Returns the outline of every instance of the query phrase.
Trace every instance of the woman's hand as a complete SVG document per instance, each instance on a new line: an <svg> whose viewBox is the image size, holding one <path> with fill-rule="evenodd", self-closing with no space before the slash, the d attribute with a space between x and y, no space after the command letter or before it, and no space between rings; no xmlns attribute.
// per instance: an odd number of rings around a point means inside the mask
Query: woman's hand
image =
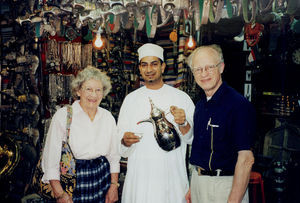
<svg viewBox="0 0 300 203"><path fill-rule="evenodd" d="M63 194L56 198L56 202L59 203L73 203L73 201L71 197L65 192L63 192Z"/></svg>
<svg viewBox="0 0 300 203"><path fill-rule="evenodd" d="M105 203L113 203L117 201L118 201L118 186L115 184L111 184L109 189L106 195L106 198Z"/></svg>
<svg viewBox="0 0 300 203"><path fill-rule="evenodd" d="M54 196L56 200L57 203L73 203L71 196L67 195L69 194L65 192L62 187L59 180L51 180L49 181L54 194Z"/></svg>

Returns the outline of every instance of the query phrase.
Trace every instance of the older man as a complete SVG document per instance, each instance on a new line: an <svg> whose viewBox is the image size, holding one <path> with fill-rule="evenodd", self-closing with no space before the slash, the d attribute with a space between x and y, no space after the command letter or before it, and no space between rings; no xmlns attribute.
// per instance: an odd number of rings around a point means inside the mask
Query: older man
<svg viewBox="0 0 300 203"><path fill-rule="evenodd" d="M192 172L191 189L186 198L194 203L203 202L217 203L224 202L248 202L248 198L247 187L252 166L254 162L254 158L251 149L255 132L255 112L250 102L236 91L223 82L221 75L223 73L225 65L221 48L216 45L200 46L189 56L188 61L193 73L196 83L205 91L205 96L197 103L194 116L194 139L192 145L192 149L190 163L196 167Z"/></svg>

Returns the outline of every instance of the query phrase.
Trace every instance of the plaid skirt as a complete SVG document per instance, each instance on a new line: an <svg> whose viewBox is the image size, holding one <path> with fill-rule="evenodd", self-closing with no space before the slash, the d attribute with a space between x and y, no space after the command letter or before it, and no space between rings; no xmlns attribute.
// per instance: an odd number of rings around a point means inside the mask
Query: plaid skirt
<svg viewBox="0 0 300 203"><path fill-rule="evenodd" d="M108 160L103 156L92 160L80 160L76 159L76 173L77 177L76 181L76 186L75 190L73 194L73 202L79 202L104 203L106 194L110 186L111 180L110 172L110 168Z"/></svg>

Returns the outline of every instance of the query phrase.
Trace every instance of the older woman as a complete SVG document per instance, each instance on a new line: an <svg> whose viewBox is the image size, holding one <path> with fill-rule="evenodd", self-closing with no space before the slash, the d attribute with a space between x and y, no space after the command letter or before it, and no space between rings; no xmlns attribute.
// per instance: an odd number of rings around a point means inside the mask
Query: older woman
<svg viewBox="0 0 300 203"><path fill-rule="evenodd" d="M43 154L42 165L44 173L42 180L50 183L57 201L58 202L106 202L114 202L118 200L118 175L120 167L119 162L120 158L117 147L116 121L110 112L98 106L103 98L107 95L111 88L110 79L107 75L94 67L89 66L77 74L76 78L72 82L72 93L79 98L72 105L73 112L72 121L70 128L70 134L69 143L76 160L76 165L77 181L75 190L73 194L73 200L63 189L59 181L60 177L59 166L61 151L62 141L66 139L66 128L67 108L63 107L54 114L48 133Z"/></svg>

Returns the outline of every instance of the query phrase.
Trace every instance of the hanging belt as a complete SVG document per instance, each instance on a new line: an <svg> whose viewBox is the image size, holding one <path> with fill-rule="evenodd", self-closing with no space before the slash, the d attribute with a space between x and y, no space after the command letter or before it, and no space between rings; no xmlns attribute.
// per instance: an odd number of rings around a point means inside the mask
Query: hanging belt
<svg viewBox="0 0 300 203"><path fill-rule="evenodd" d="M146 11L146 29L147 37L150 38L154 38L156 32L157 26L158 16L158 12L156 8L156 5L150 7L144 11Z"/></svg>
<svg viewBox="0 0 300 203"><path fill-rule="evenodd" d="M210 7L210 1L208 0L204 0L203 3L203 8L202 19L201 24L207 24L208 22ZM200 14L201 16L201 13Z"/></svg>
<svg viewBox="0 0 300 203"><path fill-rule="evenodd" d="M250 0L251 2L252 15L250 20L249 21L248 14L248 6L249 8L248 0L242 0L243 14L244 21L247 23L252 22L256 21L255 20L256 14L256 1L254 0Z"/></svg>
<svg viewBox="0 0 300 203"><path fill-rule="evenodd" d="M137 25L136 29L140 31L144 29L143 28L145 24L146 17L145 13L145 9L144 7L142 11L142 8L136 8L135 11L135 17L138 24Z"/></svg>
<svg viewBox="0 0 300 203"><path fill-rule="evenodd" d="M221 18L223 8L224 4L224 1L222 0L218 1L217 0L216 11L215 13L214 11L214 3L211 2L210 4L209 19L211 23L218 23Z"/></svg>

